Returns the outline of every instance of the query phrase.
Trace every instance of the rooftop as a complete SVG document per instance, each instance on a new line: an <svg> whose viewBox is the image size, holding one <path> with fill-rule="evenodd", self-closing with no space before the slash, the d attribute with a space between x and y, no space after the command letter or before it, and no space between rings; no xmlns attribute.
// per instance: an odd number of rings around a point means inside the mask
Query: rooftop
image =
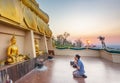
<svg viewBox="0 0 120 83"><path fill-rule="evenodd" d="M20 79L21 80L16 81L16 83L66 83L64 82L71 83L119 83L120 81L120 64L117 64L106 60L101 58L93 57L81 57L82 60L85 66L86 74L89 77L87 78L73 78L72 73L75 69L73 69L70 65L70 60L73 60L73 56L55 56L55 60L51 61L46 61L45 64L47 66L47 70L43 71L40 71L35 69L33 70L29 73Z"/></svg>

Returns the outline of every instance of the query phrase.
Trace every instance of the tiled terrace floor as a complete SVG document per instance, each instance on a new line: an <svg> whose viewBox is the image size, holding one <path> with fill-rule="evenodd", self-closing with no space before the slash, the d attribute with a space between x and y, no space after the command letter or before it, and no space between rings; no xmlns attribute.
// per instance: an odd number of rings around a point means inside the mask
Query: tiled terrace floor
<svg viewBox="0 0 120 83"><path fill-rule="evenodd" d="M69 62L73 59L73 56L56 56L54 61L46 61L45 64L48 68L46 71L40 71L34 70L16 82L17 83L120 83L120 64L116 64L109 61L104 60L104 59L92 57L82 57L82 60L85 66L86 74L89 77L87 78L73 78L72 73L73 70L75 70L71 67Z"/></svg>

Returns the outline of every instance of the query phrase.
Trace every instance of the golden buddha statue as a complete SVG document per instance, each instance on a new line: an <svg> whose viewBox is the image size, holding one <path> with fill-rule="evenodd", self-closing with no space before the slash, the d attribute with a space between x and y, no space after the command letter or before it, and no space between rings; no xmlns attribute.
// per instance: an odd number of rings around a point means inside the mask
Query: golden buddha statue
<svg viewBox="0 0 120 83"><path fill-rule="evenodd" d="M29 59L29 57L27 55L19 54L18 47L16 44L16 40L15 35L13 35L10 41L11 44L9 46L7 52L7 59L6 63L8 64L12 64L15 63Z"/></svg>
<svg viewBox="0 0 120 83"><path fill-rule="evenodd" d="M26 59L26 55L19 54L18 47L16 44L16 40L15 35L13 35L10 41L11 44L9 46L7 52L7 63L10 64L11 64L22 61Z"/></svg>
<svg viewBox="0 0 120 83"><path fill-rule="evenodd" d="M8 55L7 59L7 62L10 63L16 63L17 62L18 52L18 46L16 44L16 39L14 34L10 41L11 44L9 46L7 52L7 57Z"/></svg>
<svg viewBox="0 0 120 83"><path fill-rule="evenodd" d="M34 40L35 44L36 56L40 56L38 55L42 54L42 51L40 51L38 42L35 38L35 42Z"/></svg>

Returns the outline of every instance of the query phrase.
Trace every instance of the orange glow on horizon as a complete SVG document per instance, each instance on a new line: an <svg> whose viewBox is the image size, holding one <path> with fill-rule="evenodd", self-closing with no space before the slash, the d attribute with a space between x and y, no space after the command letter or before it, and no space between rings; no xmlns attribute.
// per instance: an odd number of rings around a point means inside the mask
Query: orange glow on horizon
<svg viewBox="0 0 120 83"><path fill-rule="evenodd" d="M86 40L89 40L89 43L93 45L96 45L97 43L97 45L102 43L100 41L97 37L99 36L80 36L78 37L70 35L68 38L68 40L73 41L80 39L84 44L85 46L86 44ZM120 38L119 34L118 36L105 36L105 43L108 44L119 44L120 46L120 40L119 36Z"/></svg>
<svg viewBox="0 0 120 83"><path fill-rule="evenodd" d="M90 40L86 40L87 44L90 45L91 41Z"/></svg>

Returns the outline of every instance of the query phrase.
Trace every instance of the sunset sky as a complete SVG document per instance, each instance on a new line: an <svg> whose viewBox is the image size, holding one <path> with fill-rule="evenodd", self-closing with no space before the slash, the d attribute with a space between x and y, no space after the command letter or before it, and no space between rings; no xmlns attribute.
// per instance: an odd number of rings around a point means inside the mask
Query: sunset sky
<svg viewBox="0 0 120 83"><path fill-rule="evenodd" d="M62 34L65 32L71 33L70 34L69 40L75 40L80 39L85 43L86 40L90 40L92 44L100 44L100 41L96 38L101 35L105 37L106 38L105 40L106 44L119 44L120 46L120 0L37 0L38 3L40 8L49 15L50 21L49 20L49 25L52 31L54 36L61 34Z"/></svg>

